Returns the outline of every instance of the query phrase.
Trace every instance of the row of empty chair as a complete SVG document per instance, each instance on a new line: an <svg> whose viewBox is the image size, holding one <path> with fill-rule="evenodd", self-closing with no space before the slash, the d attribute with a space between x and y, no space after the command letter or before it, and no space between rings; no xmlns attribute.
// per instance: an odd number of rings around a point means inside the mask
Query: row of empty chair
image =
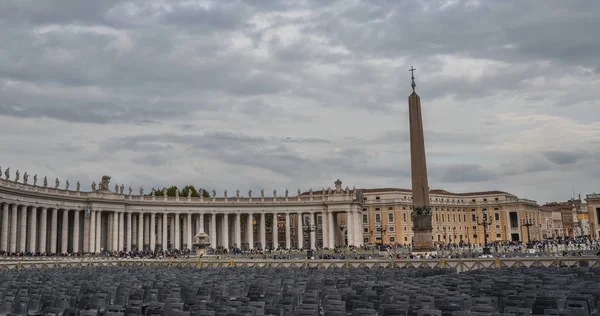
<svg viewBox="0 0 600 316"><path fill-rule="evenodd" d="M0 316L186 316L240 315L357 316L381 315L386 316L523 316L539 315L576 316L600 316L600 270L584 268L520 268L481 270L460 274L440 269L359 269L221 268L206 269L162 267L85 267L81 268L31 269L4 271L0 273Z"/></svg>

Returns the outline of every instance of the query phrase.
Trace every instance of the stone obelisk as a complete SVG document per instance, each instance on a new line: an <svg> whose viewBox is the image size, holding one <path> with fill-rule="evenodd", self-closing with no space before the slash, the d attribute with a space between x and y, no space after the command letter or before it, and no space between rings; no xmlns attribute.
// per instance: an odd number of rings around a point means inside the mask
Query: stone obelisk
<svg viewBox="0 0 600 316"><path fill-rule="evenodd" d="M429 200L429 189L427 177L427 171L423 129L420 98L415 91L416 85L414 79L414 68L411 66L412 80L412 87L413 91L409 98L409 113L411 160L412 193L413 209L412 216L414 237L413 252L430 252L434 250L432 239L432 221L431 210Z"/></svg>

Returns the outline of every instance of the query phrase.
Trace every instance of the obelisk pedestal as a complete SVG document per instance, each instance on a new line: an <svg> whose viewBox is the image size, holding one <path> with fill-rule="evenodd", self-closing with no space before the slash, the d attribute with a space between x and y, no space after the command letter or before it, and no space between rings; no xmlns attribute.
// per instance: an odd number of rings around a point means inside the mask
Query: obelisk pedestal
<svg viewBox="0 0 600 316"><path fill-rule="evenodd" d="M412 80L413 93L409 97L409 112L410 134L411 161L412 194L413 208L412 215L414 236L413 253L429 253L435 250L432 240L432 221L431 210L429 200L429 188L428 184L422 118L421 111L420 98L414 90L415 86L413 74Z"/></svg>

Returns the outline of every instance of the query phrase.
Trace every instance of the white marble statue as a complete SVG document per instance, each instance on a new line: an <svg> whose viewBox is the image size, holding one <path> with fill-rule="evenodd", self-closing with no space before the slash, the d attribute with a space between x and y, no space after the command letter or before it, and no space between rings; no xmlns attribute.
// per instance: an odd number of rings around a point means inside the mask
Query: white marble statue
<svg viewBox="0 0 600 316"><path fill-rule="evenodd" d="M79 192L80 190L80 184L81 186L80 181L77 181L76 186L76 191Z"/></svg>
<svg viewBox="0 0 600 316"><path fill-rule="evenodd" d="M28 180L29 176L27 172L25 172L23 176L23 183L26 184L28 183Z"/></svg>
<svg viewBox="0 0 600 316"><path fill-rule="evenodd" d="M96 186L97 186L95 181L93 181L91 185L92 190L94 193L97 189Z"/></svg>
<svg viewBox="0 0 600 316"><path fill-rule="evenodd" d="M20 173L18 169L15 174L15 177L14 182L18 182L20 178Z"/></svg>
<svg viewBox="0 0 600 316"><path fill-rule="evenodd" d="M227 198L228 196L228 192L226 188L224 191L224 197Z"/></svg>
<svg viewBox="0 0 600 316"><path fill-rule="evenodd" d="M248 197L251 198L252 196L252 192L251 188L248 192Z"/></svg>
<svg viewBox="0 0 600 316"><path fill-rule="evenodd" d="M297 195L300 196L301 195L301 191L299 188L297 191Z"/></svg>
<svg viewBox="0 0 600 316"><path fill-rule="evenodd" d="M163 188L163 194L166 199L168 195L167 193L167 189L165 188Z"/></svg>
<svg viewBox="0 0 600 316"><path fill-rule="evenodd" d="M99 191L105 192L109 192L109 185L111 178L111 177L107 175L103 175L105 176L102 176L101 181L99 184Z"/></svg>
<svg viewBox="0 0 600 316"><path fill-rule="evenodd" d="M70 185L68 178L65 183L65 190L68 190Z"/></svg>
<svg viewBox="0 0 600 316"><path fill-rule="evenodd" d="M55 181L55 187L53 188L58 189L60 184L59 178L56 178Z"/></svg>
<svg viewBox="0 0 600 316"><path fill-rule="evenodd" d="M261 194L261 197L264 198L264 189L261 189L261 193L260 191Z"/></svg>
<svg viewBox="0 0 600 316"><path fill-rule="evenodd" d="M130 184L128 187L128 195L130 195L131 197L132 193L132 188Z"/></svg>
<svg viewBox="0 0 600 316"><path fill-rule="evenodd" d="M139 195L142 196L144 195L144 191L142 186L140 186L139 191Z"/></svg>
<svg viewBox="0 0 600 316"><path fill-rule="evenodd" d="M199 195L202 199L204 196L204 190L205 189L201 188L199 190Z"/></svg>
<svg viewBox="0 0 600 316"><path fill-rule="evenodd" d="M335 184L335 190L336 192L340 192L342 189L342 181L339 179L337 179L334 184Z"/></svg>
<svg viewBox="0 0 600 316"><path fill-rule="evenodd" d="M236 197L239 198L240 196L240 191L238 188L236 191Z"/></svg>
<svg viewBox="0 0 600 316"><path fill-rule="evenodd" d="M33 185L36 186L37 184L37 174L35 174L34 177L34 181Z"/></svg>
<svg viewBox="0 0 600 316"><path fill-rule="evenodd" d="M192 197L192 191L191 186L188 190L188 194L187 195L188 197Z"/></svg>
<svg viewBox="0 0 600 316"><path fill-rule="evenodd" d="M216 191L214 188L212 191L212 197L215 198L216 196Z"/></svg>
<svg viewBox="0 0 600 316"><path fill-rule="evenodd" d="M9 180L10 176L10 167L6 169L4 173L6 181L7 180Z"/></svg>
<svg viewBox="0 0 600 316"><path fill-rule="evenodd" d="M43 186L46 187L48 186L48 183L47 176L44 176Z"/></svg>
<svg viewBox="0 0 600 316"><path fill-rule="evenodd" d="M277 194L276 196L277 192L275 188L273 191L273 197L276 198Z"/></svg>
<svg viewBox="0 0 600 316"><path fill-rule="evenodd" d="M155 196L156 195L156 191L154 187L153 187L151 191L151 196Z"/></svg>
<svg viewBox="0 0 600 316"><path fill-rule="evenodd" d="M177 198L178 197L179 197L180 194L178 189L176 189L175 193Z"/></svg>
<svg viewBox="0 0 600 316"><path fill-rule="evenodd" d="M115 183L114 191L116 195L117 193L118 195L119 188L118 183Z"/></svg>
<svg viewBox="0 0 600 316"><path fill-rule="evenodd" d="M311 187L309 190L309 195L312 196L313 195L313 191Z"/></svg>
<svg viewBox="0 0 600 316"><path fill-rule="evenodd" d="M125 185L121 184L120 188L119 192L120 190L120 194L123 194L124 192L124 186Z"/></svg>
<svg viewBox="0 0 600 316"><path fill-rule="evenodd" d="M289 192L287 188L285 191L285 197L287 198L289 194Z"/></svg>

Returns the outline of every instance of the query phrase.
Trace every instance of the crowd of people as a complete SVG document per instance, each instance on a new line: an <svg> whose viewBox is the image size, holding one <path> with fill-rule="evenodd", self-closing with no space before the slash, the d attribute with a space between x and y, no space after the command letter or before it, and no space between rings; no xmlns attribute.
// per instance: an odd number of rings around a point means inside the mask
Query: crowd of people
<svg viewBox="0 0 600 316"><path fill-rule="evenodd" d="M207 248L205 256L213 258L288 260L293 259L341 259L411 259L434 258L470 258L487 257L483 253L484 246L467 243L436 245L436 250L425 257L413 255L411 245L399 244L374 247L373 246L349 247L336 247L332 249L318 249L313 251L289 249L245 250L237 248L228 249L224 248ZM514 256L519 254L541 256L572 256L595 255L600 256L600 239L580 238L570 238L572 239L533 241L529 243L500 241L490 242L487 245L494 257ZM25 252L13 253L0 252L0 256L30 258L40 257L57 258L65 257L72 258L94 258L173 259L188 258L199 255L194 250L162 250L156 251L145 250L141 251L103 251L98 254L79 253L59 254L49 254Z"/></svg>

